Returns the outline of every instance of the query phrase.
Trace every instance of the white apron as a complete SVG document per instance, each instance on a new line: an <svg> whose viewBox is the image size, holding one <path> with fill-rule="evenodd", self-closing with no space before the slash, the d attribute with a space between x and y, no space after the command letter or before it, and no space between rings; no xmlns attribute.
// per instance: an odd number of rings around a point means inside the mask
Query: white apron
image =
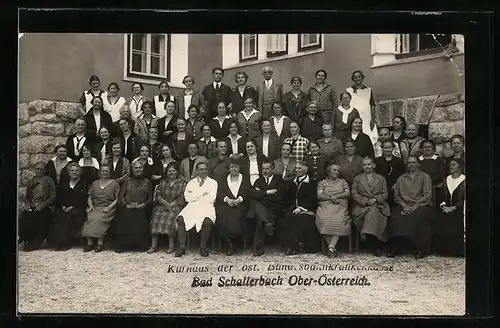
<svg viewBox="0 0 500 328"><path fill-rule="evenodd" d="M356 89L356 94L351 86L345 90L352 96L351 106L357 109L363 122L362 127L362 131L369 136L374 145L378 140L378 134L377 125L374 126L373 130L370 129L371 111L370 101L371 95L371 88L367 87L363 89Z"/></svg>
<svg viewBox="0 0 500 328"><path fill-rule="evenodd" d="M120 118L120 110L124 105L126 101L124 97L119 97L116 103L112 104L108 101L108 97L106 96L107 97L103 97L103 104L104 110L110 114L113 122L117 122Z"/></svg>
<svg viewBox="0 0 500 328"><path fill-rule="evenodd" d="M163 101L160 101L159 96L160 95L156 95L155 97L154 95L154 102L155 106L156 114L155 114L158 119L163 117L166 116L165 103L167 102ZM170 95L170 100L173 101L174 101L174 96Z"/></svg>

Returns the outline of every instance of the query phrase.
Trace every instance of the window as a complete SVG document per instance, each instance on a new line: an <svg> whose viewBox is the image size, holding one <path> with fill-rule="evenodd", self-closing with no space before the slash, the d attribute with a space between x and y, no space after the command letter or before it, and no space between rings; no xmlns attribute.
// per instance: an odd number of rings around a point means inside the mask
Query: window
<svg viewBox="0 0 500 328"><path fill-rule="evenodd" d="M452 34L432 34L396 34L395 49L396 59L410 57L410 56L443 52L443 49L449 49L450 45L452 42Z"/></svg>
<svg viewBox="0 0 500 328"><path fill-rule="evenodd" d="M288 54L288 35L286 34L270 34L268 35L267 36L267 47L266 49L267 53L267 57L270 58L284 55Z"/></svg>
<svg viewBox="0 0 500 328"><path fill-rule="evenodd" d="M240 62L250 60L257 59L258 55L257 47L258 43L258 35L256 34L240 34L239 48L239 52Z"/></svg>
<svg viewBox="0 0 500 328"><path fill-rule="evenodd" d="M299 51L308 51L306 50L321 48L321 34L299 34L298 43L299 41L298 47Z"/></svg>
<svg viewBox="0 0 500 328"><path fill-rule="evenodd" d="M155 80L160 80L165 79L170 80L170 34L129 34L127 37L127 77L137 77Z"/></svg>

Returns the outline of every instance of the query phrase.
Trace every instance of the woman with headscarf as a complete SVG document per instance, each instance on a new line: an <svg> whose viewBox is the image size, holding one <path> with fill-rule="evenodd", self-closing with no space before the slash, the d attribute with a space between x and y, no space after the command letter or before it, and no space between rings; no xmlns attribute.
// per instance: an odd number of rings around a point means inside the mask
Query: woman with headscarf
<svg viewBox="0 0 500 328"><path fill-rule="evenodd" d="M73 242L83 225L86 215L85 210L87 206L87 183L81 179L81 167L76 163L73 162L68 165L68 169L70 178L68 182L58 185L58 188L55 211L55 215L52 221L50 232L48 238L48 244L57 251L65 251L71 248Z"/></svg>
<svg viewBox="0 0 500 328"><path fill-rule="evenodd" d="M32 251L38 249L42 244L46 238L49 231L53 213L50 206L56 201L56 189L54 181L44 173L44 164L40 162L35 165L35 176L31 179L27 185L26 194L24 200L24 210L21 215L19 221L19 239L24 242L24 251Z"/></svg>
<svg viewBox="0 0 500 328"><path fill-rule="evenodd" d="M119 207L117 214L110 230L115 248L115 252L122 252L129 249L138 249L141 251L146 251L150 240L149 232L150 226L147 214L149 207L152 203L153 193L151 181L144 177L144 166L142 162L135 160L132 164L132 175L124 181L120 189L119 202Z"/></svg>
<svg viewBox="0 0 500 328"><path fill-rule="evenodd" d="M81 232L81 236L87 239L87 244L84 248L84 252L88 252L93 250L96 252L102 252L104 245L104 239L115 216L120 189L119 183L110 178L110 169L109 165L101 165L100 170L100 178L93 183L88 193L88 198L87 219L84 224Z"/></svg>

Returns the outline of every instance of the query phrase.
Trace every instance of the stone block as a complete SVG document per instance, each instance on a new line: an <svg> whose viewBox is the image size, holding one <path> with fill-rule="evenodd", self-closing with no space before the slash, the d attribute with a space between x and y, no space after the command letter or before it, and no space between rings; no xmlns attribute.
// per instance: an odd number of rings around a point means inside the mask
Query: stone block
<svg viewBox="0 0 500 328"><path fill-rule="evenodd" d="M52 136L38 136L30 135L32 136L21 138L19 140L19 153L28 153L30 154L35 153L53 153L55 145L55 138Z"/></svg>
<svg viewBox="0 0 500 328"><path fill-rule="evenodd" d="M461 94L460 94L459 98L461 102L465 102L465 93Z"/></svg>
<svg viewBox="0 0 500 328"><path fill-rule="evenodd" d="M464 134L463 127L463 121L459 120L460 121L453 121L434 123L429 123L429 138L433 140L437 143L443 143L449 141L454 134Z"/></svg>
<svg viewBox="0 0 500 328"><path fill-rule="evenodd" d="M393 110L392 109L393 118L396 116L400 116L405 117L405 114L407 106L407 99L400 99L392 102L392 106Z"/></svg>
<svg viewBox="0 0 500 328"><path fill-rule="evenodd" d="M451 120L460 120L464 118L465 109L464 107L464 103L459 103L445 107L448 115L448 119Z"/></svg>
<svg viewBox="0 0 500 328"><path fill-rule="evenodd" d="M72 134L76 133L76 128L74 123L65 123L65 134L68 136Z"/></svg>
<svg viewBox="0 0 500 328"><path fill-rule="evenodd" d="M18 168L20 169L24 169L29 167L30 165L30 160L29 162L30 156L29 154L19 154L18 159Z"/></svg>
<svg viewBox="0 0 500 328"><path fill-rule="evenodd" d="M405 117L407 124L410 123L416 123L417 121L418 113L420 109L422 101L422 99L420 98L409 98L407 104L407 108L406 110Z"/></svg>
<svg viewBox="0 0 500 328"><path fill-rule="evenodd" d="M54 123L58 123L59 121L56 115L54 114L49 114L37 114L31 117L29 121L32 122L41 122Z"/></svg>
<svg viewBox="0 0 500 328"><path fill-rule="evenodd" d="M30 116L27 103L21 103L19 104L18 105L18 117L19 125L22 125L28 123L29 121Z"/></svg>
<svg viewBox="0 0 500 328"><path fill-rule="evenodd" d="M55 154L49 153L38 153L36 154L32 154L30 157L29 161L31 166L35 166L37 163L41 162L46 163L54 157L55 157Z"/></svg>
<svg viewBox="0 0 500 328"><path fill-rule="evenodd" d="M26 186L31 179L35 176L35 171L31 169L25 169L21 171L19 184L24 187L25 186Z"/></svg>
<svg viewBox="0 0 500 328"><path fill-rule="evenodd" d="M382 101L377 104L376 111L376 118L377 126L380 127L384 127L391 126L392 124L392 102L390 101Z"/></svg>
<svg viewBox="0 0 500 328"><path fill-rule="evenodd" d="M432 123L435 122L443 122L447 120L448 118L446 107L437 107L437 105L434 109L430 122Z"/></svg>
<svg viewBox="0 0 500 328"><path fill-rule="evenodd" d="M434 106L438 97L437 95L433 95L433 96L422 97L421 107L419 112L418 114L417 123L422 124L428 124L430 120Z"/></svg>
<svg viewBox="0 0 500 328"><path fill-rule="evenodd" d="M451 105L459 103L461 100L460 101L461 94L447 94L443 95L440 95L435 105L436 106L442 107Z"/></svg>
<svg viewBox="0 0 500 328"><path fill-rule="evenodd" d="M59 145L65 145L67 140L67 137L55 137L54 140L56 146Z"/></svg>
<svg viewBox="0 0 500 328"><path fill-rule="evenodd" d="M56 123L38 122L34 122L32 126L32 133L35 134L44 135L57 136L64 135L65 131L65 127L63 123Z"/></svg>
<svg viewBox="0 0 500 328"><path fill-rule="evenodd" d="M441 147L441 151L437 153L440 154L443 158L449 157L453 155L453 151L451 147L451 143L449 142L444 142Z"/></svg>
<svg viewBox="0 0 500 328"><path fill-rule="evenodd" d="M19 126L18 132L18 136L21 137L25 137L31 135L32 131L32 124L30 123L29 123Z"/></svg>
<svg viewBox="0 0 500 328"><path fill-rule="evenodd" d="M34 112L43 114L46 113L51 113L55 114L55 102L46 100L34 100L36 101L32 101L29 103L30 111L32 114Z"/></svg>
<svg viewBox="0 0 500 328"><path fill-rule="evenodd" d="M59 120L59 121L68 122L73 122L78 118L83 117L84 114L80 108L80 104L78 103L64 102L56 102L55 108L55 112Z"/></svg>

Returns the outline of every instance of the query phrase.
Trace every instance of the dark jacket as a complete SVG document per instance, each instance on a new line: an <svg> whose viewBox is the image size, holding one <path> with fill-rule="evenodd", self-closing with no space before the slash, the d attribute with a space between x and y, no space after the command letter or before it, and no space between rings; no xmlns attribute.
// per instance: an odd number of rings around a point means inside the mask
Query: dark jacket
<svg viewBox="0 0 500 328"><path fill-rule="evenodd" d="M205 120L208 121L217 115L217 104L222 101L227 106L230 102L230 98L231 88L225 84L221 83L219 90L214 89L213 82L212 83L204 87L202 91L202 94L205 99L205 107L204 105L205 113Z"/></svg>
<svg viewBox="0 0 500 328"><path fill-rule="evenodd" d="M285 184L281 176L277 175L273 175L272 179L269 185L266 183L266 179L262 176L257 179L254 184L252 190L252 197L265 206L272 209L277 214L281 214L283 207L283 196ZM265 191L274 189L276 189L279 191L275 194L271 195L267 195Z"/></svg>
<svg viewBox="0 0 500 328"><path fill-rule="evenodd" d="M233 88L232 87L230 94L230 100L232 108L231 112L235 114L236 114L244 109L244 101L248 98L253 98L256 104L258 100L258 95L256 90L252 87L250 86L246 86L243 93L243 97L241 96L237 86Z"/></svg>
<svg viewBox="0 0 500 328"><path fill-rule="evenodd" d="M75 134L73 134L68 137L66 142L67 156L71 158L72 160L77 161L83 157L82 148L85 145L90 145L90 139L86 132L84 136L85 140L82 139L80 143L79 152L78 156L75 155L75 150L76 152L75 145L73 140L76 136L76 132Z"/></svg>
<svg viewBox="0 0 500 328"><path fill-rule="evenodd" d="M127 153L125 153L125 140L123 136L123 134L120 138L120 143L122 152L122 156L126 158L131 162L136 158L138 157L140 152L140 148L142 144L140 137L133 132L130 133L132 134L128 137L127 142Z"/></svg>
<svg viewBox="0 0 500 328"><path fill-rule="evenodd" d="M234 120L232 118L228 117L223 121L222 127L220 126L219 121L215 118L212 119L209 124L212 132L212 134L217 140L225 138L229 135L229 128L231 124Z"/></svg>
<svg viewBox="0 0 500 328"><path fill-rule="evenodd" d="M280 150L281 144L280 140L276 134L272 133L270 134L268 145L268 156L267 156L270 161L274 161L276 159L280 156ZM263 154L263 136L261 135L255 139L256 145L257 143L258 151Z"/></svg>
<svg viewBox="0 0 500 328"><path fill-rule="evenodd" d="M164 135L165 131L171 131L176 132L176 125L177 117L173 116L169 122L166 129L165 128L166 116L160 118L157 123L158 133L158 140L163 143L168 143L171 138L173 134L169 135L168 137Z"/></svg>
<svg viewBox="0 0 500 328"><path fill-rule="evenodd" d="M98 139L97 134L97 128L92 109L84 115L84 120L86 124L87 134L94 142ZM111 116L107 111L101 110L100 117L100 123L101 127L106 127L109 132L112 136L116 136L116 132L114 129L114 125Z"/></svg>
<svg viewBox="0 0 500 328"><path fill-rule="evenodd" d="M249 157L246 153L240 160L241 166L241 173L246 175L249 176L250 165L250 161ZM268 160L267 157L262 154L258 153L257 156L257 162L258 166L259 174L260 175L262 171L262 164L263 162Z"/></svg>

